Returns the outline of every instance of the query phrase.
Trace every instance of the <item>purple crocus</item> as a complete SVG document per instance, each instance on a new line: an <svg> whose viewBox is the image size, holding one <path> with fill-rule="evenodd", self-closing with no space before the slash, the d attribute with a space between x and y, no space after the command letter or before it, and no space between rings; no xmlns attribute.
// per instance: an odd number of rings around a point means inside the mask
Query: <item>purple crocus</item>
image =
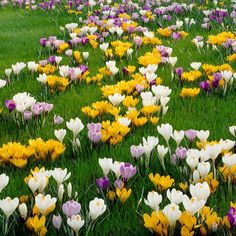
<svg viewBox="0 0 236 236"><path fill-rule="evenodd" d="M56 64L56 57L54 56L49 56L48 61L50 63L53 65Z"/></svg>
<svg viewBox="0 0 236 236"><path fill-rule="evenodd" d="M188 139L191 144L196 137L197 135L197 132L194 130L192 129L187 130L185 131L185 135Z"/></svg>
<svg viewBox="0 0 236 236"><path fill-rule="evenodd" d="M101 127L101 123L89 123L91 124L87 124L88 132L88 136L90 140L94 143L98 143L100 140L102 136L101 129L102 125Z"/></svg>
<svg viewBox="0 0 236 236"><path fill-rule="evenodd" d="M12 112L16 107L16 106L13 100L5 100L5 105L9 111L10 112Z"/></svg>
<svg viewBox="0 0 236 236"><path fill-rule="evenodd" d="M179 67L175 69L175 72L180 78L184 70L183 67Z"/></svg>
<svg viewBox="0 0 236 236"><path fill-rule="evenodd" d="M141 144L137 146L133 145L130 147L130 151L133 158L133 159L137 161L141 156L144 152L143 146Z"/></svg>
<svg viewBox="0 0 236 236"><path fill-rule="evenodd" d="M62 209L65 215L69 218L73 216L74 215L80 214L79 213L81 209L81 206L79 202L78 204L78 202L74 200L71 200L66 202L62 205Z"/></svg>
<svg viewBox="0 0 236 236"><path fill-rule="evenodd" d="M97 187L103 190L106 190L109 186L109 178L106 176L104 176L104 177L96 179L96 183Z"/></svg>
<svg viewBox="0 0 236 236"><path fill-rule="evenodd" d="M126 77L129 73L129 72L127 68L125 67L123 67L122 70L123 73Z"/></svg>
<svg viewBox="0 0 236 236"><path fill-rule="evenodd" d="M236 209L233 207L232 206L228 212L227 217L228 215L228 219L231 225L232 226L236 226Z"/></svg>
<svg viewBox="0 0 236 236"><path fill-rule="evenodd" d="M45 47L47 42L47 39L45 38L40 38L40 45L43 47Z"/></svg>
<svg viewBox="0 0 236 236"><path fill-rule="evenodd" d="M121 175L123 178L125 182L126 182L135 175L137 170L136 171L136 166L135 168L132 164L128 163L122 163L120 167L120 171Z"/></svg>
<svg viewBox="0 0 236 236"><path fill-rule="evenodd" d="M203 81L201 82L200 83L200 87L207 93L208 92L210 87L208 81Z"/></svg>
<svg viewBox="0 0 236 236"><path fill-rule="evenodd" d="M173 32L172 36L175 42L181 38L181 34L178 32Z"/></svg>

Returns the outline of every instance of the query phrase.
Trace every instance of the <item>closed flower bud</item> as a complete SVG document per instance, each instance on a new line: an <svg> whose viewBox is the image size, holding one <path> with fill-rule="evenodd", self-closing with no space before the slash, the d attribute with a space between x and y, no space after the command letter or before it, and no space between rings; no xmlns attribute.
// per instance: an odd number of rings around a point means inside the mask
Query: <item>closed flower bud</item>
<svg viewBox="0 0 236 236"><path fill-rule="evenodd" d="M19 209L20 215L24 220L27 218L27 207L25 203L23 203L19 205Z"/></svg>

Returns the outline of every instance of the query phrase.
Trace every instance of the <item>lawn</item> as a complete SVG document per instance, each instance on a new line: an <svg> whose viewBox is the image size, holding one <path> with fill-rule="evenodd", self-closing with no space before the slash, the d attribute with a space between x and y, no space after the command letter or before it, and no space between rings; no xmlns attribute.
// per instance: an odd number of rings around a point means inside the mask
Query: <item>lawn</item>
<svg viewBox="0 0 236 236"><path fill-rule="evenodd" d="M36 79L37 76L24 71L18 80L16 79L0 91L0 108L4 109L0 117L0 146L11 141L16 141L26 145L28 140L41 137L45 140L55 139L54 130L60 128L66 128L65 122L58 127L53 124L53 118L55 114L62 116L66 122L72 118L79 117L85 126L80 135L81 149L77 154L73 155L70 145L71 134L69 132L64 141L66 148L65 152L55 162L45 161L36 161L32 160L23 168L18 168L8 165L0 167L0 172L6 173L10 179L9 184L0 195L1 199L7 196L16 197L26 194L30 195L30 190L23 180L35 166L51 169L56 167L67 168L72 174L69 181L73 183L73 190L78 192L78 201L81 203L84 215L90 201L96 196L103 197L96 187L95 180L103 175L98 163L98 158L109 157L117 161L128 162L135 164L130 153L130 146L142 143L142 138L149 136L158 136L161 143L165 144L164 140L158 133L156 126L149 123L142 127L134 128L121 142L114 146L107 143L100 143L93 146L87 136L86 124L94 120L85 116L81 110L83 106L88 106L94 102L103 100L100 84L87 84L83 82L72 85L64 92L47 96L44 101L54 104L53 111L49 113L44 127L31 124L27 127L25 126L19 127L14 120L12 114L7 111L4 104L5 100L10 99L16 94L22 92L28 92L39 101L43 101L42 94L42 87ZM48 57L47 53L40 53L42 49L38 40L43 37L55 36L65 39L59 27L72 22L79 22L79 16L72 14L68 14L64 11L47 11L37 10L31 11L24 9L0 8L0 78L4 76L4 70L17 62L37 61ZM235 85L224 97L220 94L211 94L207 96L203 91L197 96L193 98L183 98L179 95L183 87L171 82L171 67L167 65L159 65L157 73L162 80L162 84L172 89L168 112L160 120L158 124L169 123L177 130L186 130L190 129L211 131L209 140L233 139L228 127L236 124L236 89ZM120 202L111 205L90 235L144 235L148 232L143 225L143 218L138 213L150 212L149 208L142 202L138 209L138 202L141 197L146 197L148 192L154 187L148 177L148 173L159 173L172 176L178 184L182 179L180 172L176 171L169 160L165 161L167 172L163 171L156 159L150 165L150 170L141 169L130 181L132 186L132 194L124 205ZM191 62L220 65L225 63L226 53L222 50L209 50L203 49L200 54L191 40L199 34L206 40L210 34L216 34L222 31L221 27L215 27L209 32L196 25L187 30L188 36L175 42L172 38L161 38L164 46L173 47L173 56L179 58L175 67L189 68ZM227 184L222 184L214 195L209 197L208 203L221 217L227 213L231 199L227 197ZM79 48L80 51L89 51L88 67L91 74L95 75L100 67L105 65L101 52L93 49L89 44ZM146 47L142 47L133 58L128 61L125 59L118 62L119 69L128 64L140 67L136 58L152 50L152 45ZM105 79L101 85L115 84L117 81ZM155 32L158 27L151 23L146 25ZM55 186L50 183L47 192L52 194ZM50 225L48 235L57 235ZM163 194L163 206L167 205L168 201ZM175 143L172 139L170 144L174 151ZM181 20L189 14L185 13L180 16ZM231 66L236 70L235 61ZM194 84L199 87L199 81ZM155 150L153 156L158 156ZM97 121L101 121L100 117Z"/></svg>

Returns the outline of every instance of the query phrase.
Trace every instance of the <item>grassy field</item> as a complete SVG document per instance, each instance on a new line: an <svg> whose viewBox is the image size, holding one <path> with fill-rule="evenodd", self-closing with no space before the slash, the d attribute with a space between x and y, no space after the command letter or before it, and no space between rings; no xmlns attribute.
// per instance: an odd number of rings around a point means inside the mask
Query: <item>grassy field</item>
<svg viewBox="0 0 236 236"><path fill-rule="evenodd" d="M39 38L53 35L60 36L59 27L71 22L78 21L76 16L53 12L45 13L39 10L32 12L24 10L13 10L9 8L0 10L0 75L4 73L4 69L19 61L38 61ZM193 128L199 130L210 130L210 139L230 138L228 127L236 124L236 90L232 91L225 97L200 95L193 99L183 99L179 96L180 88L172 88L171 98L167 115L162 119L160 123L171 123L176 130ZM102 172L98 165L97 158L111 157L116 160L131 161L129 149L132 144L138 144L142 142L142 136L158 135L157 131L150 124L142 128L138 128L126 137L124 141L114 147L107 145L102 145L91 151L90 143L86 138L82 138L82 151L77 161L71 158L71 154L68 149L63 156L53 163L39 162L37 166L45 166L49 169L56 166L67 168L72 172L73 187L79 192L79 200L82 205L86 205L97 193L94 180L101 176ZM54 104L54 110L48 119L44 129L30 129L28 134L24 129L18 130L10 115L0 116L0 145L9 141L20 141L25 144L29 138L42 137L46 140L54 137L54 128L52 121L54 113L61 115L67 120L79 116L86 125L86 118L81 111L82 107L102 99L102 95L99 86L82 84L70 88L64 93L52 97L47 101ZM133 188L133 193L126 206L122 207L117 203L108 215L95 229L96 235L119 235L123 234L142 235L146 233L141 219L136 212L138 200L141 196L143 185L145 195L152 185L147 176L136 183ZM177 66L188 66L193 61L200 61L204 63L220 64L224 62L219 52L215 51L198 53L195 46L191 43L191 39L198 34L207 37L206 32L193 27L190 32L190 36L174 44L173 40L164 40L164 45L173 47L173 55L178 57ZM31 93L36 99L40 101L40 85L34 78L26 76L19 81L15 81L9 86L0 92L0 108L4 106L4 99L10 99L15 93L26 91ZM11 184L3 194L17 196L21 193L29 193L27 186L24 182L24 178L36 164L32 163L23 169L16 169L9 167L3 170L9 175ZM89 68L91 72L96 71L103 63L99 54L94 52L88 47L83 50L88 50L93 55L89 59ZM164 66L162 70L158 70L158 74L163 80L163 85L170 85L170 69ZM227 199L223 199L224 195L219 193L218 201L223 201L227 207ZM155 173L161 169L156 165L152 165L151 170ZM173 171L172 176L178 179L178 174ZM87 136L86 131L83 131L82 136ZM223 212L226 209L222 205ZM69 142L68 136L66 142ZM61 127L65 127L64 123Z"/></svg>

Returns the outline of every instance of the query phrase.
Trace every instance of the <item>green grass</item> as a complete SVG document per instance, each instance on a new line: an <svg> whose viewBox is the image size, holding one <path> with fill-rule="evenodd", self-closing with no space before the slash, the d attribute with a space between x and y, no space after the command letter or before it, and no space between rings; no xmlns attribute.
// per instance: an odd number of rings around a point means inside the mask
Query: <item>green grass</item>
<svg viewBox="0 0 236 236"><path fill-rule="evenodd" d="M96 149L91 150L85 129L81 136L82 152L75 160L71 158L71 154L69 150L55 162L47 162L31 163L23 169L16 169L12 167L1 168L1 172L7 173L10 177L10 183L3 195L18 196L22 194L30 193L24 181L24 177L28 175L30 169L36 166L44 166L48 169L56 167L66 168L72 172L71 181L75 190L79 192L79 200L84 210L88 205L88 201L99 195L95 185L95 179L102 176L102 172L98 164L98 158L109 157L122 161L132 161L129 149L131 144L139 144L144 136L152 135L159 136L156 129L149 125L142 128L137 128L115 147L111 147L106 144L100 146ZM50 13L46 14L41 11L30 12L23 10L0 9L0 74L4 74L4 69L19 61L38 60L39 38L54 35L60 36L59 26L78 20L74 17L61 13ZM206 97L203 93L194 99L183 99L179 97L180 88L172 88L172 93L168 111L160 123L171 123L176 130L192 128L202 130L210 129L210 140L231 138L227 128L236 123L236 116L235 107L236 101L235 90L230 92L226 97L212 96ZM28 134L24 129L18 129L10 115L5 110L0 119L0 145L9 141L20 141L25 144L29 138L41 137L46 140L54 137L54 128L52 121L54 113L62 115L65 120L79 116L86 125L87 121L81 111L81 107L103 98L98 85L82 85L70 88L65 92L48 99L48 102L54 103L54 110L49 116L45 128L36 130L31 129ZM147 232L144 228L142 220L136 212L137 203L141 195L142 190L144 186L144 197L153 187L146 175L134 183L132 196L124 206L117 204L111 207L109 215L95 229L94 235L129 235L143 235ZM177 66L189 67L190 62L197 61L204 63L222 64L223 60L219 52L204 52L200 55L190 41L194 36L199 34L208 37L206 32L193 27L188 38L180 41L175 45L172 40L163 40L164 44L173 47L173 55L178 57ZM29 92L40 101L40 85L35 79L27 75L19 81L15 81L9 86L0 91L0 106L4 107L4 100L9 99L16 93L25 91ZM98 52L94 52L89 48L82 49L90 51L89 68L92 73L96 73L97 67L104 65ZM158 73L163 80L163 85L170 85L170 69L163 66L163 70L159 69ZM218 190L218 201L224 201L223 212L228 208L228 201ZM161 171L157 162L152 164L151 171L156 172ZM168 173L179 180L178 173L174 172ZM142 204L141 208L144 212L149 210ZM213 205L218 205L213 197L211 201ZM65 129L65 123L60 127ZM69 143L68 136L65 143ZM90 192L86 190L91 187ZM133 64L138 64L134 60Z"/></svg>

